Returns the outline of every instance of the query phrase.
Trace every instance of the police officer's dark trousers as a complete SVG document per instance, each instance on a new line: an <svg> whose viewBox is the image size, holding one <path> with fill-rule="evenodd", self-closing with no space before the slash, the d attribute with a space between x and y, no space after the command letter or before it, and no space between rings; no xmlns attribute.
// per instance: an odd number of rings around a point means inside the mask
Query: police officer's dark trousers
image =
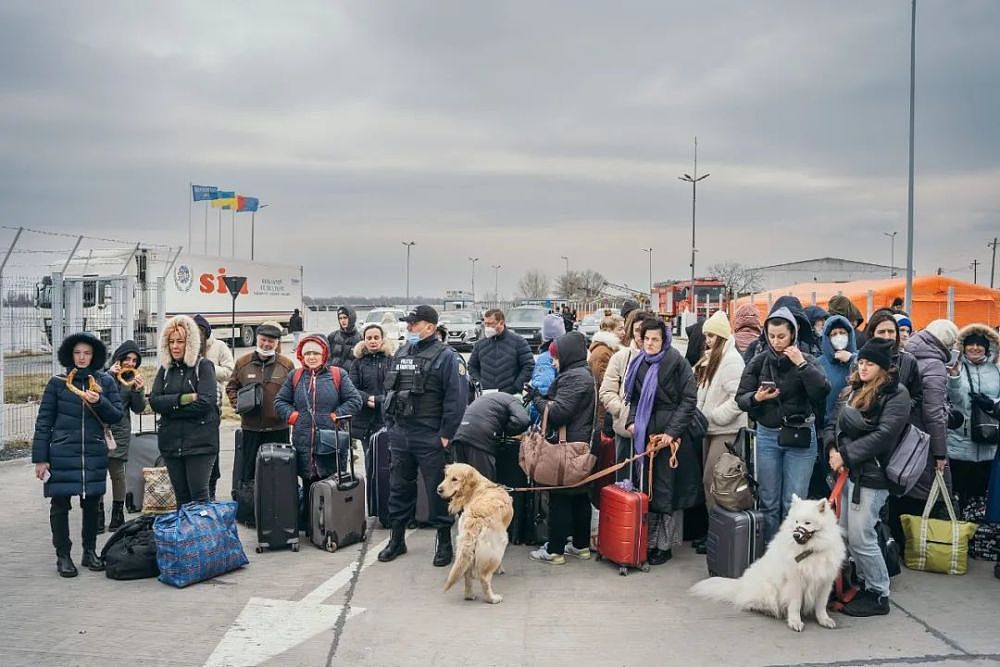
<svg viewBox="0 0 1000 667"><path fill-rule="evenodd" d="M397 425L389 427L391 458L389 510L390 525L406 524L414 514L417 500L417 484L418 470L422 472L430 510L429 523L436 528L451 527L453 519L447 510L447 504L437 493L437 487L443 480L443 468L450 460L450 449L443 448L438 433L409 426L406 430Z"/></svg>

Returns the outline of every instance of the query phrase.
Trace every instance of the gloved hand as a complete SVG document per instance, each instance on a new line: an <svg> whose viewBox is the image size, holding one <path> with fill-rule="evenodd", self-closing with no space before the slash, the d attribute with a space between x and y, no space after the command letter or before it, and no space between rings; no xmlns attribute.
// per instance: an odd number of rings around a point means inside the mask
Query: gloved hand
<svg viewBox="0 0 1000 667"><path fill-rule="evenodd" d="M196 393L185 393L180 396L179 402L181 406L185 406L191 403L198 398Z"/></svg>

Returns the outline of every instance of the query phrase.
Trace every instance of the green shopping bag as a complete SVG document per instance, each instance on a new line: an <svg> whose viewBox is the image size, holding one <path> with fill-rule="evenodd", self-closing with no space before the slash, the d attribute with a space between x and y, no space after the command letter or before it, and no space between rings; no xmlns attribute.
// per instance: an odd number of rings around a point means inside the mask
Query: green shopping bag
<svg viewBox="0 0 1000 667"><path fill-rule="evenodd" d="M969 541L977 529L977 523L958 521L941 470L936 470L936 476L926 503L922 516L904 515L900 517L906 541L905 565L912 570L962 575L967 572L968 552ZM951 520L931 519L929 515L938 497L939 492L943 497Z"/></svg>

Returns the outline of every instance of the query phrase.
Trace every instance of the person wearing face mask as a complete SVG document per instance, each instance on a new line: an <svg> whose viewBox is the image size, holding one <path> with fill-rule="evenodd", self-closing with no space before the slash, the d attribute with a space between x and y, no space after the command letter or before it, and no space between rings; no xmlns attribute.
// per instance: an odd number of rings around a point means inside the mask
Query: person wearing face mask
<svg viewBox="0 0 1000 667"><path fill-rule="evenodd" d="M836 403L841 392L847 384L849 375L856 360L855 328L842 315L831 315L827 319L820 336L821 354L818 360L830 384L831 388L827 396L822 414L817 414L817 428L821 430L828 425ZM809 484L809 497L823 497L829 494L830 488L827 480L829 468L823 452L818 452Z"/></svg>
<svg viewBox="0 0 1000 667"><path fill-rule="evenodd" d="M473 379L477 381L483 390L497 390L512 394L520 393L523 387L531 378L535 362L526 339L506 329L504 313L498 309L489 309L484 315L484 337L475 344L469 359L469 371Z"/></svg>
<svg viewBox="0 0 1000 667"><path fill-rule="evenodd" d="M281 329L277 322L264 322L256 330L256 349L242 356L235 362L234 370L226 385L226 395L231 406L235 409L239 390L247 385L261 385L262 400L259 407L241 415L242 443L241 455L236 458L243 464L233 477L241 483L254 479L257 452L263 443L288 443L290 435L288 424L275 412L274 399L285 380L295 369L291 359L281 353Z"/></svg>
<svg viewBox="0 0 1000 667"><path fill-rule="evenodd" d="M387 423L392 464L390 475L389 516L391 535L389 543L378 555L378 561L389 562L406 553L405 529L416 507L418 470L422 473L429 504L429 523L437 529L437 543L433 561L434 566L443 567L451 563L453 556L451 537L452 518L445 502L435 491L443 479L444 466L451 459L449 445L460 425L467 403L468 383L466 366L462 359L437 337L438 312L428 305L421 305L407 313L407 343L393 356L385 382L386 395L383 412Z"/></svg>
<svg viewBox="0 0 1000 667"><path fill-rule="evenodd" d="M953 488L963 508L971 499L986 497L993 459L996 455L998 440L995 429L991 432L972 428L982 420L973 418L973 411L986 416L1000 416L1000 365L997 358L1000 353L1000 335L988 325L974 324L965 327L958 333L959 363L949 371L948 394L953 407L963 413L965 419L962 427L947 432L947 448L952 474Z"/></svg>
<svg viewBox="0 0 1000 667"><path fill-rule="evenodd" d="M799 330L798 321L788 308L780 307L766 321L767 347L752 358L745 368L737 393L737 404L757 422L756 438L757 478L760 488L760 508L765 520L764 537L766 543L773 537L791 504L792 496L807 497L809 484L817 456L816 417L824 410L830 384L817 360L796 346Z"/></svg>

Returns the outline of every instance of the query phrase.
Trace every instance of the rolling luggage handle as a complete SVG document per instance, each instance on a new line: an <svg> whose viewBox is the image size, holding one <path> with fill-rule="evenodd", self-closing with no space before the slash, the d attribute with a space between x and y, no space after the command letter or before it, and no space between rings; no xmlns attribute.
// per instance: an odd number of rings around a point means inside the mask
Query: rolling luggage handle
<svg viewBox="0 0 1000 667"><path fill-rule="evenodd" d="M350 450L353 445L351 426L353 415L347 415L342 417L338 417L334 424L334 429L337 433L341 430L339 426L341 422L346 422L346 430L349 444L348 449L348 455L350 471L350 477L345 483L340 466L340 446L335 447L335 460L336 470L333 476L337 490L349 490L358 486L359 482L355 472L354 459L353 452Z"/></svg>

